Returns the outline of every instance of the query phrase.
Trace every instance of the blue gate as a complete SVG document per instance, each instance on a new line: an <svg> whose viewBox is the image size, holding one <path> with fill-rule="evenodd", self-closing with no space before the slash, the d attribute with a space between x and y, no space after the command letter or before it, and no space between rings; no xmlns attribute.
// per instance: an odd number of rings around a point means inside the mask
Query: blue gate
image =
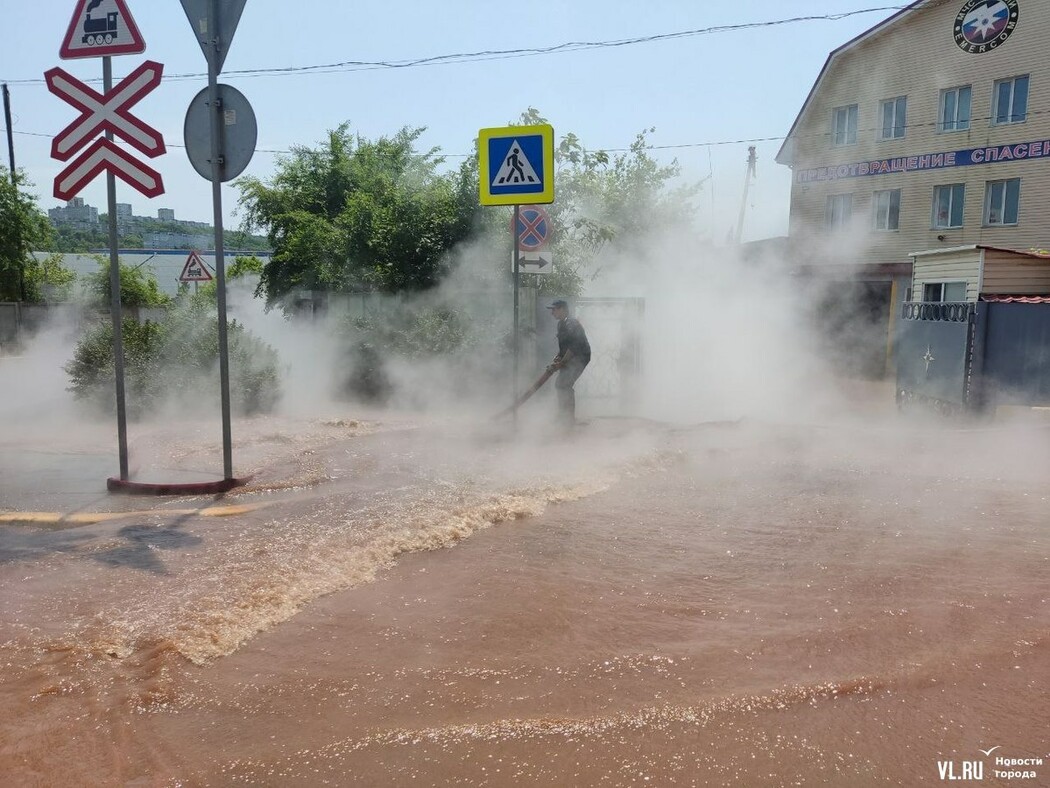
<svg viewBox="0 0 1050 788"><path fill-rule="evenodd" d="M968 303L904 303L898 328L897 402L903 408L912 403L920 403L945 412L990 410L999 405L1050 405L1050 303Z"/></svg>

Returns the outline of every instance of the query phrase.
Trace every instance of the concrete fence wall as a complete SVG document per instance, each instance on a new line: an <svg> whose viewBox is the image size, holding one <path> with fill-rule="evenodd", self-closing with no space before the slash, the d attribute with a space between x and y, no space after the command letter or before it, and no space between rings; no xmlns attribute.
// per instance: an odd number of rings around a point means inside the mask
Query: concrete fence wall
<svg viewBox="0 0 1050 788"><path fill-rule="evenodd" d="M33 335L49 325L60 325L76 333L95 323L109 319L109 311L89 308L74 303L44 304L17 302L0 302L0 355L18 354ZM125 318L142 322L162 320L167 311L164 307L154 308L126 308L123 313Z"/></svg>

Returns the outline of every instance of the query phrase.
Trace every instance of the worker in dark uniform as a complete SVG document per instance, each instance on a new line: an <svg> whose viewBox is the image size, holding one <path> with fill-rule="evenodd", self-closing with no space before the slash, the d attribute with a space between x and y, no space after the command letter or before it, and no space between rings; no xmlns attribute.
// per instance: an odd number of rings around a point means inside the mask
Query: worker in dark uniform
<svg viewBox="0 0 1050 788"><path fill-rule="evenodd" d="M570 317L567 301L559 299L552 302L548 307L557 322L557 338L559 346L558 354L548 368L560 371L555 383L558 400L559 418L563 425L571 428L575 423L575 398L574 385L590 361L591 349L584 329L578 320Z"/></svg>

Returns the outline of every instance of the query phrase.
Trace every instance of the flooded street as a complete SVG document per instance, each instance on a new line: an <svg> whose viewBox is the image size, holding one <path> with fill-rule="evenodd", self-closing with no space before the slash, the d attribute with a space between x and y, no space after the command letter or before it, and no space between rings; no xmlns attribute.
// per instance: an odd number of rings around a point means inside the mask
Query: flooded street
<svg viewBox="0 0 1050 788"><path fill-rule="evenodd" d="M1017 784L995 775L996 759L1047 759L1050 657L1050 532L1047 527L1050 432L1037 424L956 427L896 421L788 425L748 421L678 426L597 418L570 438L490 429L458 422L331 419L311 422L261 420L239 426L240 460L256 474L249 486L219 499L131 499L101 496L78 506L78 519L0 522L1 770L4 785L933 785L979 762L986 783ZM169 465L200 453L205 436L150 434ZM1024 766L1037 774L1023 784L1050 784L1050 765Z"/></svg>

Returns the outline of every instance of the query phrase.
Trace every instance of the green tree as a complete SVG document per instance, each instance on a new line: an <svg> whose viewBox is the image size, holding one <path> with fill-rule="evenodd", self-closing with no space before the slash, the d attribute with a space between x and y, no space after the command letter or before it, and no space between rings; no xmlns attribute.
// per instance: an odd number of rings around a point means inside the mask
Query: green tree
<svg viewBox="0 0 1050 788"><path fill-rule="evenodd" d="M233 264L225 270L225 277L227 284L252 276L261 277L264 265L260 258L253 255L236 257ZM206 283L189 296L193 302L214 305L217 300L217 281L214 280ZM182 283L179 293L180 297L190 293L189 283Z"/></svg>
<svg viewBox="0 0 1050 788"><path fill-rule="evenodd" d="M476 208L476 188L468 202L459 171L444 175L438 171L444 161L435 150L419 153L415 146L424 129L403 129L392 137L370 141L352 136L347 123L330 132L326 141L317 148L297 147L279 163L274 177L267 183L253 177L237 180L246 228L265 228L274 254L263 266L259 289L270 305L296 289L336 291L378 290L385 292L418 291L434 286L444 275L448 250L469 235Z"/></svg>
<svg viewBox="0 0 1050 788"><path fill-rule="evenodd" d="M53 301L66 301L71 298L77 277L76 273L64 265L62 254L52 253L42 260L31 258L25 269L26 293L26 300L34 302Z"/></svg>
<svg viewBox="0 0 1050 788"><path fill-rule="evenodd" d="M119 267L120 275L121 305L125 307L149 307L164 306L170 303L170 297L160 291L156 278L152 272L139 266L134 267L121 263ZM94 257L100 263L100 269L89 277L89 288L103 306L107 306L111 303L110 261L99 254Z"/></svg>
<svg viewBox="0 0 1050 788"><path fill-rule="evenodd" d="M629 255L642 253L647 238L665 228L688 226L695 211L693 200L700 188L698 184L674 184L681 174L677 160L663 166L653 158L647 136L656 130L651 128L638 133L627 151L611 154L605 151L588 149L576 134L569 132L557 139L555 149L555 203L546 207L553 223L552 250L555 259L554 274L537 277L541 291L575 295L582 291L585 279L597 275L599 255L607 249ZM518 121L522 126L550 123L534 108L529 108Z"/></svg>
<svg viewBox="0 0 1050 788"><path fill-rule="evenodd" d="M172 309L161 322L124 320L122 325L128 413L131 418L144 418L167 405L192 409L200 408L202 392L219 392L215 382L218 372L218 341L217 318L204 303L190 302ZM279 358L275 350L252 334L238 321L230 321L228 336L231 383L231 406L240 416L271 412L281 395ZM114 374L112 325L101 321L78 342L73 358L65 367L75 397L104 412L116 408L112 390Z"/></svg>
<svg viewBox="0 0 1050 788"><path fill-rule="evenodd" d="M99 228L95 228L90 230L78 229L68 225L60 225L54 228L54 238L49 250L64 253L83 253L93 249L108 248L108 235Z"/></svg>
<svg viewBox="0 0 1050 788"><path fill-rule="evenodd" d="M18 173L13 184L8 170L0 168L0 301L23 301L29 299L29 295L26 272L31 263L33 250L44 250L50 247L52 236L52 228L48 217L40 211L33 196L19 187L23 177Z"/></svg>

